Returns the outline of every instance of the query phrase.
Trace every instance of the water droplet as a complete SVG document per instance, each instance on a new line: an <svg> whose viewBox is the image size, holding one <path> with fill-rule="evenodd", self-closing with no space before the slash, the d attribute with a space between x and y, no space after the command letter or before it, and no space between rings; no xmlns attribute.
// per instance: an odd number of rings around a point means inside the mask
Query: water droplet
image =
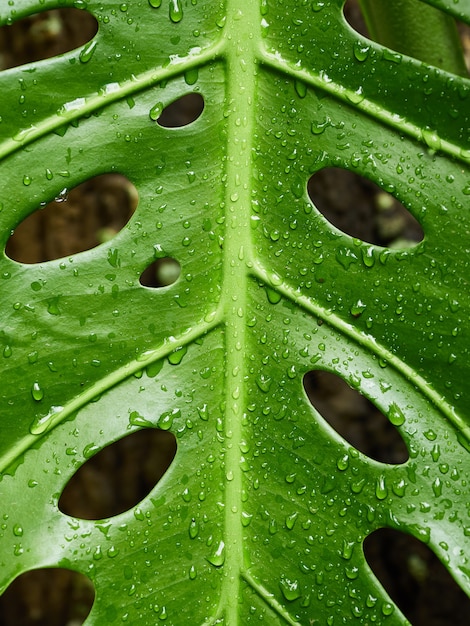
<svg viewBox="0 0 470 626"><path fill-rule="evenodd" d="M224 564L225 558L225 545L223 541L220 541L216 547L216 548L212 553L207 559L210 563L216 567L220 567Z"/></svg>
<svg viewBox="0 0 470 626"><path fill-rule="evenodd" d="M297 80L296 79L294 85L297 95L301 98L305 98L305 97L307 93L307 87L305 83L301 81Z"/></svg>
<svg viewBox="0 0 470 626"><path fill-rule="evenodd" d="M24 175L23 179L23 183L25 186L29 186L32 182L32 178L30 176L26 175Z"/></svg>
<svg viewBox="0 0 470 626"><path fill-rule="evenodd" d="M172 426L174 418L181 418L181 409L172 409L174 410L162 413L157 422L159 428L163 430L169 430Z"/></svg>
<svg viewBox="0 0 470 626"><path fill-rule="evenodd" d="M79 59L81 63L86 63L90 61L95 51L97 46L97 40L93 40L86 44L82 50L79 55Z"/></svg>
<svg viewBox="0 0 470 626"><path fill-rule="evenodd" d="M262 374L260 374L256 379L256 383L258 387L262 392L267 393L269 392L270 387L272 383L272 378L266 375Z"/></svg>
<svg viewBox="0 0 470 626"><path fill-rule="evenodd" d="M141 508L140 507L136 507L134 510L134 518L138 521L143 521L145 520L145 516Z"/></svg>
<svg viewBox="0 0 470 626"><path fill-rule="evenodd" d="M427 146L433 150L438 151L441 147L441 142L440 138L436 132L430 128L428 126L422 130L422 137Z"/></svg>
<svg viewBox="0 0 470 626"><path fill-rule="evenodd" d="M403 413L396 403L391 403L388 413L388 417L391 423L396 426L401 426L405 421L405 417Z"/></svg>
<svg viewBox="0 0 470 626"><path fill-rule="evenodd" d="M199 74L198 67L187 70L184 74L184 79L186 83L186 84L190 86L195 84L197 82Z"/></svg>
<svg viewBox="0 0 470 626"><path fill-rule="evenodd" d="M287 529L291 530L293 529L296 522L298 516L298 512L291 513L293 514L287 516L285 521Z"/></svg>
<svg viewBox="0 0 470 626"><path fill-rule="evenodd" d="M353 551L355 543L354 541L350 542L344 540L341 555L343 559L348 560L351 558Z"/></svg>
<svg viewBox="0 0 470 626"><path fill-rule="evenodd" d="M148 427L152 427L153 423L149 420L144 417L136 411L132 411L129 416L129 424L134 425L132 426Z"/></svg>
<svg viewBox="0 0 470 626"><path fill-rule="evenodd" d="M178 348L168 356L168 360L170 364L175 365L176 365L180 364L187 351L187 347L186 346L182 346Z"/></svg>
<svg viewBox="0 0 470 626"><path fill-rule="evenodd" d="M204 421L208 421L209 417L209 413L208 406L209 405L205 404L201 407L197 407L197 411L200 418Z"/></svg>
<svg viewBox="0 0 470 626"><path fill-rule="evenodd" d="M197 576L197 572L195 567L196 566L192 565L189 570L189 576L190 580L194 580Z"/></svg>
<svg viewBox="0 0 470 626"><path fill-rule="evenodd" d="M359 40L354 43L354 55L357 60L363 63L367 58L369 54L370 50L370 45Z"/></svg>
<svg viewBox="0 0 470 626"><path fill-rule="evenodd" d="M34 382L31 389L31 394L34 400L38 401L38 402L42 400L44 396L44 391L41 387L39 383L40 382Z"/></svg>
<svg viewBox="0 0 470 626"><path fill-rule="evenodd" d="M49 411L46 415L35 418L31 424L29 429L31 434L35 435L39 435L44 433L52 424L55 416L63 411L63 406L52 406Z"/></svg>
<svg viewBox="0 0 470 626"><path fill-rule="evenodd" d="M356 566L352 566L350 567L346 567L345 570L346 575L348 579L353 580L357 579L359 575L359 568Z"/></svg>
<svg viewBox="0 0 470 626"><path fill-rule="evenodd" d="M431 452L431 456L434 462L436 462L439 460L441 453L439 444L435 444Z"/></svg>
<svg viewBox="0 0 470 626"><path fill-rule="evenodd" d="M435 496L440 497L442 493L442 482L440 478L436 478L432 484L432 488Z"/></svg>
<svg viewBox="0 0 470 626"><path fill-rule="evenodd" d="M358 300L353 304L351 305L350 310L351 315L356 318L360 317L360 316L366 308L367 306L362 300Z"/></svg>
<svg viewBox="0 0 470 626"><path fill-rule="evenodd" d="M149 4L152 8L160 8L162 3L162 0L148 0Z"/></svg>
<svg viewBox="0 0 470 626"><path fill-rule="evenodd" d="M170 0L169 16L172 22L177 23L181 21L183 17L183 11L182 7L181 0Z"/></svg>
<svg viewBox="0 0 470 626"><path fill-rule="evenodd" d="M271 304L276 304L280 302L281 298L281 294L274 290L269 287L266 287L266 291L268 300Z"/></svg>
<svg viewBox="0 0 470 626"><path fill-rule="evenodd" d="M406 483L403 479L401 479L396 482L392 484L392 490L394 494L400 497L402 497L405 495Z"/></svg>
<svg viewBox="0 0 470 626"><path fill-rule="evenodd" d="M243 527L247 527L251 522L253 517L253 515L246 512L242 512L241 517L241 519Z"/></svg>
<svg viewBox="0 0 470 626"><path fill-rule="evenodd" d="M285 599L289 601L293 601L297 599L301 596L301 592L299 584L297 580L290 580L284 577L281 579L279 584L283 595L284 595Z"/></svg>
<svg viewBox="0 0 470 626"><path fill-rule="evenodd" d="M377 480L376 485L376 491L375 489L376 497L380 500L382 500L386 498L388 494L388 491L385 482L385 477L382 475L380 475Z"/></svg>
<svg viewBox="0 0 470 626"><path fill-rule="evenodd" d="M189 529L189 535L191 539L195 539L197 536L199 532L199 525L196 519L192 518L190 522Z"/></svg>
<svg viewBox="0 0 470 626"><path fill-rule="evenodd" d="M387 602L388 603L384 603L382 607L382 613L386 616L387 616L391 615L394 611L394 606L391 604Z"/></svg>
<svg viewBox="0 0 470 626"><path fill-rule="evenodd" d="M149 116L152 121L157 121L161 114L163 110L163 104L162 102L158 102L151 108L149 112Z"/></svg>
<svg viewBox="0 0 470 626"><path fill-rule="evenodd" d="M47 309L48 313L52 315L60 315L59 302L59 298L58 296L48 300L48 304Z"/></svg>
<svg viewBox="0 0 470 626"><path fill-rule="evenodd" d="M329 117L326 118L326 119L320 122L316 121L312 122L311 126L311 130L312 134L317 135L322 134L325 130L331 123L331 121Z"/></svg>
<svg viewBox="0 0 470 626"><path fill-rule="evenodd" d="M23 531L24 533L22 526L19 524L15 524L13 527L13 532L14 536L19 537L23 536Z"/></svg>

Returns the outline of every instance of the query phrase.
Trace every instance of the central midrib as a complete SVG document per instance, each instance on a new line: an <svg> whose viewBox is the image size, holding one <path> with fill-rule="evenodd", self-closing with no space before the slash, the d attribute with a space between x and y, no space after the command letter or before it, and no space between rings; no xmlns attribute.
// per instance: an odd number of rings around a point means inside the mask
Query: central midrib
<svg viewBox="0 0 470 626"><path fill-rule="evenodd" d="M226 350L225 395L226 404L225 455L226 488L225 527L225 574L221 596L220 612L225 614L225 624L236 626L239 622L239 600L241 573L243 566L243 551L241 513L242 473L240 467L240 448L245 400L245 348L248 280L247 263L251 256L250 221L251 193L251 158L253 136L257 57L255 45L259 40L259 5L254 2L241 3L237 0L227 0L225 36L226 82L227 87L224 113L227 117L226 194L225 200L226 222L224 249L223 298L225 317L225 344Z"/></svg>

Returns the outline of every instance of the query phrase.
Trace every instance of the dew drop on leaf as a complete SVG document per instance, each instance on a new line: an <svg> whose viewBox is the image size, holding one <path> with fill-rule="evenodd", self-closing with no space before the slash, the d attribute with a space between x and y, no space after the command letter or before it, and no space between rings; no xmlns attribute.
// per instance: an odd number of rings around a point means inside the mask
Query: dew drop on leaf
<svg viewBox="0 0 470 626"><path fill-rule="evenodd" d="M182 362L183 358L187 352L187 347L185 346L180 346L182 347L178 348L174 351L168 356L168 362L173 365L178 365Z"/></svg>
<svg viewBox="0 0 470 626"><path fill-rule="evenodd" d="M170 430L173 424L174 419L177 418L177 419L181 417L181 409L172 409L174 410L162 413L157 422L159 428L166 431Z"/></svg>
<svg viewBox="0 0 470 626"><path fill-rule="evenodd" d="M97 47L97 42L98 41L94 40L85 45L85 46L82 50L79 55L79 59L81 63L88 63L92 58L94 54Z"/></svg>
<svg viewBox="0 0 470 626"><path fill-rule="evenodd" d="M225 544L221 539L217 545L210 555L207 559L212 565L216 567L220 567L224 564L225 560Z"/></svg>
<svg viewBox="0 0 470 626"><path fill-rule="evenodd" d="M300 586L298 580L291 580L285 577L282 577L279 584L283 595L285 599L291 602L301 597L301 591Z"/></svg>
<svg viewBox="0 0 470 626"><path fill-rule="evenodd" d="M32 396L34 400L39 402L40 401L44 398L44 391L43 389L38 382L34 382L32 386L31 393Z"/></svg>
<svg viewBox="0 0 470 626"><path fill-rule="evenodd" d="M181 0L170 0L169 14L172 22L177 23L181 21L183 17L183 10Z"/></svg>
<svg viewBox="0 0 470 626"><path fill-rule="evenodd" d="M192 539L196 538L199 532L199 525L196 519L192 518L189 525L189 535L191 539Z"/></svg>

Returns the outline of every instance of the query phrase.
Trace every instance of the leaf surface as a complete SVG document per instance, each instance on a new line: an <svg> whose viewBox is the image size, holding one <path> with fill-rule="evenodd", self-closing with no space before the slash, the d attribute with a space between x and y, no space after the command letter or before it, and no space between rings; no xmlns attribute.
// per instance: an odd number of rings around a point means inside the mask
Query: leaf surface
<svg viewBox="0 0 470 626"><path fill-rule="evenodd" d="M80 51L0 73L1 239L3 249L14 227L45 203L96 174L119 171L135 184L140 200L131 222L109 242L71 257L29 266L1 256L0 400L3 521L0 546L3 588L24 570L47 566L69 567L88 575L96 587L96 600L86 624L132 623L205 624L275 624L404 623L404 619L370 571L363 554L362 541L377 528L393 527L427 542L466 592L470 590L469 535L468 265L470 158L469 114L470 82L375 45L352 31L342 16L342 1L263 0L259 2L180 0L62 2L22 0L16 9L2 4L0 22L60 6L78 6L96 16L100 28L95 38ZM88 455L144 425L172 430L178 441L176 457L163 479L137 507L105 521L76 520L60 512L57 503L63 488ZM308 199L307 182L313 173L327 166L346 168L373 180L402 201L423 226L425 239L409 250L388 250L353 239L330 225ZM372 461L343 440L309 404L302 378L312 368L335 372L366 396L398 427L411 456L402 466ZM205 106L199 119L178 129L158 125L159 112L189 92L203 95ZM175 284L157 290L141 286L139 276L156 258L176 258L182 271ZM470 1L459 1L458 18L470 22ZM435 0L429 3L455 14L455 3Z"/></svg>

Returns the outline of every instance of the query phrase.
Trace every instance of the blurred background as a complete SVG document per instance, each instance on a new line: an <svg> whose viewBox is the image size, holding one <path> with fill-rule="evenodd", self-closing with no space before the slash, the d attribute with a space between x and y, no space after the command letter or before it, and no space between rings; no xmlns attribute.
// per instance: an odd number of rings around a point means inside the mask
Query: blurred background
<svg viewBox="0 0 470 626"><path fill-rule="evenodd" d="M21 263L36 263L63 257L92 248L107 240L124 227L137 206L138 192L129 180L118 174L106 174L94 178L62 194L18 226L8 242L7 255ZM137 504L155 485L169 466L176 452L176 440L170 432L147 429L127 436L91 458L70 481L60 499L59 506L64 513L87 519L101 519L115 515ZM470 602L430 550L422 543L402 533L385 529L374 533L365 543L366 556L377 577L414 626L468 626L470 613ZM351 236L385 247L405 247L421 240L423 236L420 226L400 203L370 181L347 171L329 168L315 174L308 183L309 197L331 223ZM94 592L90 580L63 568L27 572L14 581L0 599L0 626L77 626L83 622L92 607ZM308 397L323 417L350 443L372 458L389 463L401 463L408 458L406 447L398 432L374 405L333 374L315 371L306 375L304 383ZM87 12L74 9L58 9L44 12L0 29L0 70L61 54L84 44L96 33L96 22ZM165 109L162 125L179 127L193 120L200 112L200 97L189 95ZM180 269L173 260L168 259L147 269L140 279L143 285L157 288L174 281ZM355 0L348 0L345 10L346 19L360 33L368 35L358 4ZM459 29L468 64L470 60L470 29L460 25Z"/></svg>

